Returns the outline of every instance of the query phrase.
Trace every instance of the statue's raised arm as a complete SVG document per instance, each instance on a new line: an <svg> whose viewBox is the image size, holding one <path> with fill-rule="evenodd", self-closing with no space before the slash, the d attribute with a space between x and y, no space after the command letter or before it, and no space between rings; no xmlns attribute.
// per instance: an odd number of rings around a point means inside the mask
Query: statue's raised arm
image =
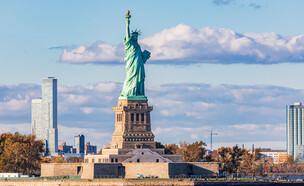
<svg viewBox="0 0 304 186"><path fill-rule="evenodd" d="M131 14L130 16L130 12L128 9L126 16L125 14L126 22L126 39L129 40L130 36L130 29L129 29Z"/></svg>
<svg viewBox="0 0 304 186"><path fill-rule="evenodd" d="M141 47L138 43L138 37L140 33L141 32L136 30L131 32L130 31L130 27L129 29L131 14L130 16L130 11L127 11L127 14L125 15L126 21L126 35L124 39L125 52L126 52L124 60L126 61L126 78L124 84L123 89L120 96L120 99L146 99L144 90L145 72L144 68L144 64L150 57L150 52L145 50L144 52L141 51Z"/></svg>

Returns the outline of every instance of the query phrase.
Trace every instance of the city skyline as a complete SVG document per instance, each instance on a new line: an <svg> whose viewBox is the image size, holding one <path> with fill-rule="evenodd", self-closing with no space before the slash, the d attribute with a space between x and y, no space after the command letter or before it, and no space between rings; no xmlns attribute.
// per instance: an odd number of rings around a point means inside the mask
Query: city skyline
<svg viewBox="0 0 304 186"><path fill-rule="evenodd" d="M301 82L302 70L304 66L303 25L298 22L304 18L302 9L303 1L267 1L211 0L209 1L177 2L173 5L171 1L142 2L135 1L129 4L123 1L116 3L103 1L45 2L36 2L32 1L22 2L13 1L0 3L1 11L0 21L4 24L0 32L1 43L0 47L3 52L0 55L1 62L0 77L3 81L0 84L0 132L15 132L30 133L30 103L33 98L41 97L39 90L39 83L42 77L54 76L61 81L58 87L58 116L59 140L72 144L73 135L84 134L88 140L100 147L109 143L114 129L114 114L112 110L120 93L125 74L121 45L124 35L124 16L127 10L131 10L132 20L131 29L141 29L143 34L138 41L152 52L151 59L146 66L146 93L150 103L155 109L152 114L152 130L155 135L155 140L164 143L177 143L184 140L190 142L200 140L209 143L209 136L206 132L214 131L219 134L213 138L213 148L237 144L250 148L253 142L258 146L284 149L286 137L285 120L285 107L295 102L303 101L304 86ZM173 6L169 11L167 6Z"/></svg>

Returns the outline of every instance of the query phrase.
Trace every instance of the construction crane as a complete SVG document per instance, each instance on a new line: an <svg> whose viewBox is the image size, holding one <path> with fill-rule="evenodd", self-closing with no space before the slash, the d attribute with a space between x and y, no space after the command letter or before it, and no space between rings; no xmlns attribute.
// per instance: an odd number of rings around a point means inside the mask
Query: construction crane
<svg viewBox="0 0 304 186"><path fill-rule="evenodd" d="M213 132L213 130L211 130L211 132L209 133L208 134L210 134L210 150L212 150L212 137L213 135L218 135L218 134ZM207 134L207 133L206 134Z"/></svg>

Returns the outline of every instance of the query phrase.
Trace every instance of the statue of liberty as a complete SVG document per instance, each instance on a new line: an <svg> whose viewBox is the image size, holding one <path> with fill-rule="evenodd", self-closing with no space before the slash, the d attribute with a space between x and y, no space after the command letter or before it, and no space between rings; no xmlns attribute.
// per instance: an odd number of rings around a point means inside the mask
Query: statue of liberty
<svg viewBox="0 0 304 186"><path fill-rule="evenodd" d="M146 99L144 90L145 72L144 68L144 64L150 57L150 52L145 50L142 53L140 45L138 43L138 36L140 35L140 31L135 30L130 33L130 27L129 29L131 14L130 16L130 11L127 11L127 13L125 17L126 19L126 35L124 39L124 43L125 49L126 54L124 59L126 62L126 77L120 97L120 99L125 99L132 98L136 99L139 98L143 99L142 98Z"/></svg>

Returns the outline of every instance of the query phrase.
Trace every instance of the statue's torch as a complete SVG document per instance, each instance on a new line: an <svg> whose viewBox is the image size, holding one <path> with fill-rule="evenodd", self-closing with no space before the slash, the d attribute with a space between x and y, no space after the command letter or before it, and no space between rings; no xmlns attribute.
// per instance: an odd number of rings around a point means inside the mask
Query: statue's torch
<svg viewBox="0 0 304 186"><path fill-rule="evenodd" d="M125 18L129 19L130 17L131 19L130 11L128 10L125 16Z"/></svg>

